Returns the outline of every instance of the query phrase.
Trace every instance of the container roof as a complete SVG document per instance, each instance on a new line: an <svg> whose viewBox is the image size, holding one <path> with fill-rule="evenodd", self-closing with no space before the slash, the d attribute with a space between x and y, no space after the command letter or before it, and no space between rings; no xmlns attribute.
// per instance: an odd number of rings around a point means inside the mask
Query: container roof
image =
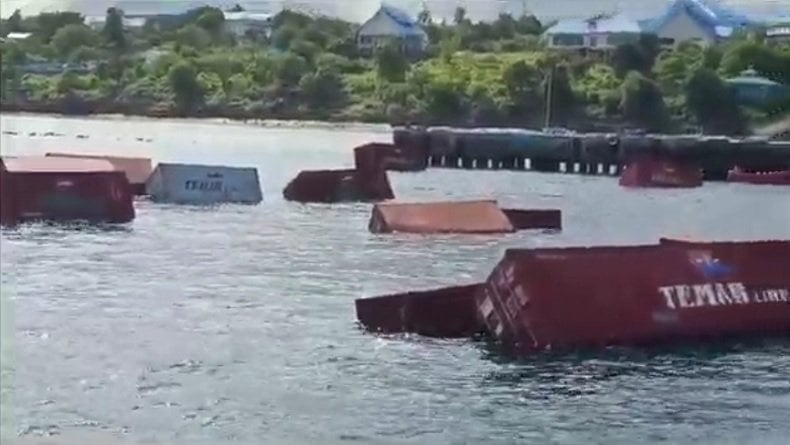
<svg viewBox="0 0 790 445"><path fill-rule="evenodd" d="M107 172L118 171L112 163L106 160L94 159L71 158L36 156L14 157L13 158L7 157L2 158L8 172L28 173L84 173Z"/></svg>

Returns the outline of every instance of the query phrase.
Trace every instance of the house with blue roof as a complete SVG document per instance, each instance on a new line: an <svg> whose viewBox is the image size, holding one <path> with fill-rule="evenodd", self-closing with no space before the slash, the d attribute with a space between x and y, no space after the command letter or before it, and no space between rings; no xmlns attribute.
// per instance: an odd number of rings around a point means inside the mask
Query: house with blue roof
<svg viewBox="0 0 790 445"><path fill-rule="evenodd" d="M428 42L428 36L424 29L410 15L392 6L382 5L377 12L360 27L356 34L356 42L358 50L363 54L372 54L376 48L386 45L393 44L400 48L403 53L409 55L420 55L425 49Z"/></svg>
<svg viewBox="0 0 790 445"><path fill-rule="evenodd" d="M642 22L643 31L657 35L664 42L669 44L689 40L696 40L705 43L713 43L730 37L735 31L746 28L754 24L752 20L723 6L718 0L674 0L663 14L655 19Z"/></svg>

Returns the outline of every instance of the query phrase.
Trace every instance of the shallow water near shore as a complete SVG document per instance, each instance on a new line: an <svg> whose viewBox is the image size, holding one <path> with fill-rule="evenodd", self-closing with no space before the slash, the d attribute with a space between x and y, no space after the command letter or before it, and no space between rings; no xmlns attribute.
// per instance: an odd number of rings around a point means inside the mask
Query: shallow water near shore
<svg viewBox="0 0 790 445"><path fill-rule="evenodd" d="M367 232L370 204L300 205L283 201L280 191L299 169L351 167L353 147L368 141L389 141L392 135L380 127L326 128L275 128L250 125L181 121L77 119L0 115L2 155L40 154L50 150L152 157L156 160L258 167L265 199L260 206L183 207L137 202L137 220L124 226L66 226L35 224L3 231L0 248L3 328L2 384L4 435L82 437L87 434L108 434L135 441L154 440L164 443L428 443L432 444L591 443L783 443L790 431L790 340L773 340L706 347L539 356L518 361L505 358L485 342L429 340L417 337L377 337L361 332L355 324L353 300L357 297L483 280L507 247L655 243L660 235L711 239L790 239L790 196L786 188L711 183L694 190L625 190L612 178L524 172L435 170L390 174L397 197L404 200L496 198L506 207L561 208L565 227L562 233L526 232L500 237L374 235Z"/></svg>

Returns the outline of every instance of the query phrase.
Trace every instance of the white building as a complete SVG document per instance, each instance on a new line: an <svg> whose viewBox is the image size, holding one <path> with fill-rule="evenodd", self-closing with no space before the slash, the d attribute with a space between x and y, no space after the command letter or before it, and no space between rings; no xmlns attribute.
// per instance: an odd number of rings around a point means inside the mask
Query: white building
<svg viewBox="0 0 790 445"><path fill-rule="evenodd" d="M621 44L637 40L643 31L638 22L623 14L617 15L602 15L582 20L578 19L564 20L559 22L547 30L544 35L548 47L581 50L611 50Z"/></svg>
<svg viewBox="0 0 790 445"><path fill-rule="evenodd" d="M428 36L419 24L406 13L390 6L383 6L360 27L356 34L356 41L357 47L362 53L371 54L379 47L390 44L396 44L404 54L416 55L422 53L428 42Z"/></svg>
<svg viewBox="0 0 790 445"><path fill-rule="evenodd" d="M225 22L224 26L226 31L238 38L250 36L269 36L272 26L273 15L262 13L253 13L245 11L232 12L227 11L223 12L225 18Z"/></svg>
<svg viewBox="0 0 790 445"><path fill-rule="evenodd" d="M123 17L122 21L124 28L129 30L134 29L140 29L144 27L147 19L144 17ZM101 31L104 27L106 22L106 16L87 16L84 21L86 25L97 31Z"/></svg>

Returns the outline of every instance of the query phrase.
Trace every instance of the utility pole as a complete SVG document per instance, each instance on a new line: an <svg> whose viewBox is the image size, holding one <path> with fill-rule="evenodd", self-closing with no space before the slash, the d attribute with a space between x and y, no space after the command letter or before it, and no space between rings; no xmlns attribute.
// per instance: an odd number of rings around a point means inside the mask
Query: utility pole
<svg viewBox="0 0 790 445"><path fill-rule="evenodd" d="M549 70L547 77L546 100L544 128L550 128L551 126L552 111L553 101L553 88L554 78L555 66L556 65L552 64Z"/></svg>

